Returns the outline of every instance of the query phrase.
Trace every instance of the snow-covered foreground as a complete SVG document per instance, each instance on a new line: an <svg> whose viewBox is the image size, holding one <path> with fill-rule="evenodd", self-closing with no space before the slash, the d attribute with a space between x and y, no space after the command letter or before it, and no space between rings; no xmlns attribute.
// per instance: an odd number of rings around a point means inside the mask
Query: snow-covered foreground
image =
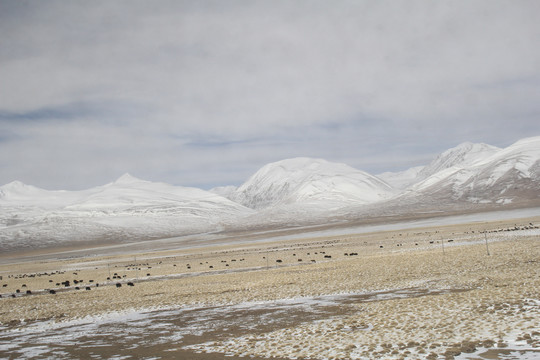
<svg viewBox="0 0 540 360"><path fill-rule="evenodd" d="M0 301L0 357L13 358L211 359L268 358L295 359L487 359L538 358L540 350L540 254L539 229L497 231L514 225L515 220L501 222L429 227L337 238L295 240L249 246L200 249L187 252L171 252L132 256L82 259L44 263L0 266L0 272L7 287ZM72 287L56 294L26 295L14 293L24 284L33 291L66 278L77 278L92 291L78 291ZM487 227L489 231L489 256L479 230ZM103 282L111 269L122 278L111 282ZM142 272L152 274L137 281L134 276ZM42 273L42 278L29 278L32 273ZM135 281L135 287L125 286L128 281ZM89 278L103 284L98 288ZM8 290L16 297L5 296ZM534 219L520 220L525 224ZM116 281L124 286L114 287ZM23 268L27 277L21 277Z"/></svg>
<svg viewBox="0 0 540 360"><path fill-rule="evenodd" d="M189 306L176 309L159 309L140 311L115 312L100 316L90 316L80 319L57 323L46 321L33 324L24 328L6 329L0 336L0 352L23 359L38 358L71 358L86 355L90 358L125 358L140 357L135 354L152 354L152 359L167 358L173 354L178 358L192 358L194 352L220 352L229 358L240 351L247 355L257 351L266 352L270 355L295 359L301 357L316 358L340 358L363 359L368 346L354 345L344 345L343 342L361 333L374 332L378 323L353 320L358 308L366 304L386 301L464 292L469 290L410 288L355 294L346 294L299 298L271 301L246 302L234 305L206 306ZM526 342L529 338L518 341L505 340L493 346L491 352L505 351L520 354L522 359L540 355L540 349ZM421 345L420 335L415 343L403 344L381 344L376 350L386 354L385 349L392 349L398 355L398 348L408 349L410 357L421 357L426 355L426 345ZM539 314L540 302L530 299L522 307L529 315ZM330 345L314 341L308 345L313 334L319 334L331 339ZM489 349L480 347L475 354L480 358ZM540 340L539 335L534 335L534 340L537 345ZM528 323L535 326L535 321L531 319ZM326 355L318 357L317 353Z"/></svg>
<svg viewBox="0 0 540 360"><path fill-rule="evenodd" d="M227 333L244 334L258 333L325 319L333 319L354 310L351 304L426 295L443 292L425 289L411 288L412 289L391 290L360 294L346 294L267 301L247 302L233 305L205 306L188 306L177 309L155 309L151 310L115 312L99 316L88 316L81 319L62 322L45 321L32 324L24 328L10 329L4 327L5 332L0 337L0 351L9 352L21 358L31 358L38 354L58 355L73 353L72 347L85 347L90 344L93 348L89 354L104 356L103 348L111 347L116 343L117 356L124 356L126 350L168 344L166 351L172 351L169 347L198 349L206 348L208 342L201 344L195 340L203 339L215 341L223 339ZM160 335L156 338L154 331L158 331ZM126 330L131 336L125 336ZM369 325L363 330L369 330ZM106 349L107 354L112 349Z"/></svg>

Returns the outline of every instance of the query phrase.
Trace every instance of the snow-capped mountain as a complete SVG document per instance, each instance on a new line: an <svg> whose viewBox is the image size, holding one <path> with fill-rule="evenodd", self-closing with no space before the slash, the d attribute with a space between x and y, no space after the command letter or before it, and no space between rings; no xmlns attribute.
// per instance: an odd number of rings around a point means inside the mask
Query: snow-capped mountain
<svg viewBox="0 0 540 360"><path fill-rule="evenodd" d="M419 177L419 173L423 170L425 166L416 166L400 172L386 172L375 175L390 185L397 190L401 190L405 189L416 182Z"/></svg>
<svg viewBox="0 0 540 360"><path fill-rule="evenodd" d="M85 191L76 192L72 191L49 191L25 184L19 181L14 181L6 185L0 186L0 204L2 207L9 206L22 206L39 207L45 209L51 209L60 208L74 202L82 198L89 193Z"/></svg>
<svg viewBox="0 0 540 360"><path fill-rule="evenodd" d="M484 148L488 151L479 151L465 161L456 163L433 174L409 188L408 195L428 194L448 197L449 201L463 200L471 202L495 203L505 203L538 199L540 195L540 136L521 140L504 149L497 149Z"/></svg>
<svg viewBox="0 0 540 360"><path fill-rule="evenodd" d="M294 158L267 164L258 171L230 195L231 199L247 207L254 209L261 209L276 206L300 204L319 204L323 207L330 202L334 205L338 203L349 204L365 204L372 203L387 199L394 195L392 188L383 181L367 173L343 164L329 162L321 159L303 158Z"/></svg>
<svg viewBox="0 0 540 360"><path fill-rule="evenodd" d="M449 168L458 167L467 167L478 161L488 157L500 151L502 149L486 144L477 144L469 142L465 142L455 147L447 150L440 154L432 161L428 165L415 167L399 172L387 172L376 175L397 189L403 190Z"/></svg>
<svg viewBox="0 0 540 360"><path fill-rule="evenodd" d="M217 212L233 212L246 210L242 206L216 194L196 188L173 186L168 184L141 180L128 174L124 175L114 182L98 188L91 192L87 196L80 198L77 202L65 207L65 210L111 211L115 212L136 211L143 211L147 213L159 211L162 209L189 210L191 214L210 209Z"/></svg>
<svg viewBox="0 0 540 360"><path fill-rule="evenodd" d="M229 199L233 197L237 189L237 187L232 185L228 185L230 186L223 186L215 187L209 190L211 192L219 195Z"/></svg>
<svg viewBox="0 0 540 360"><path fill-rule="evenodd" d="M429 164L422 169L419 173L417 179L422 180L442 171L456 166L465 168L500 151L500 148L481 143L477 144L469 142L465 142L455 147L445 151L439 155Z"/></svg>
<svg viewBox="0 0 540 360"><path fill-rule="evenodd" d="M113 183L81 191L48 191L18 182L14 182L0 187L0 248L6 250L11 248L31 246L39 239L40 245L65 241L103 241L112 243L144 238L164 237L221 230L230 223L253 212L252 210L216 194L199 189L145 181L126 174Z"/></svg>
<svg viewBox="0 0 540 360"><path fill-rule="evenodd" d="M149 213L158 212L162 209L188 210L193 214L204 209L221 212L247 211L243 206L216 194L196 188L173 186L168 184L141 180L128 174L125 174L114 182L101 186L81 191L50 191L42 189L16 181L0 187L0 206L5 207L30 207L62 211L90 211L94 213L104 212L108 213L139 212Z"/></svg>
<svg viewBox="0 0 540 360"><path fill-rule="evenodd" d="M49 191L15 181L0 187L0 251L61 245L78 241L89 241L95 244L117 243L213 232L255 229L285 228L293 226L365 221L405 215L410 218L421 214L499 209L505 206L522 207L540 206L540 136L523 139L504 149L484 144L464 143L442 153L429 164L397 173L385 173L375 176L343 164L329 162L321 159L303 158L288 159L265 165L238 188L232 186L215 188L210 191L141 180L127 174L108 184L81 191Z"/></svg>

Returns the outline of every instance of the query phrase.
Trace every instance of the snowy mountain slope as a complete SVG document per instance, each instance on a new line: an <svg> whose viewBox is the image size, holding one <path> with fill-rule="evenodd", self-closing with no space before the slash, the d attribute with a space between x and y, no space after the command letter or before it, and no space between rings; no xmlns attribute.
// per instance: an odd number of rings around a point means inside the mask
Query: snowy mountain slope
<svg viewBox="0 0 540 360"><path fill-rule="evenodd" d="M431 194L445 194L451 200L466 200L472 202L491 202L506 203L518 200L524 200L528 197L538 198L540 194L540 136L523 139L508 147L494 152L489 156L481 155L471 159L467 162L452 166L435 173L414 185L409 190L408 195Z"/></svg>
<svg viewBox="0 0 540 360"><path fill-rule="evenodd" d="M312 225L333 224L404 216L413 218L419 214L440 214L448 212L491 210L507 205L522 207L540 206L540 137L523 139L504 149L482 144L465 143L444 152L426 166L414 168L398 173L385 173L377 177L343 164L332 163L321 159L299 158L283 160L264 166L239 187L221 187L210 191L141 180L127 174L108 184L81 191L48 191L15 181L0 187L0 251L61 245L81 241L103 244L144 240L223 231L246 231Z"/></svg>
<svg viewBox="0 0 540 360"><path fill-rule="evenodd" d="M403 190L424 180L439 173L439 177L443 175L442 171L456 167L467 167L480 160L487 158L501 150L500 148L485 144L477 144L469 142L465 142L455 147L447 150L440 154L432 161L428 165L415 167L399 172L385 172L376 176L385 181L398 190Z"/></svg>
<svg viewBox="0 0 540 360"><path fill-rule="evenodd" d="M236 192L237 188L238 187L230 185L228 186L221 186L210 189L209 191L229 199L235 195L232 195Z"/></svg>
<svg viewBox="0 0 540 360"><path fill-rule="evenodd" d="M131 209L143 208L166 207L189 204L195 204L205 207L212 207L235 211L248 211L244 207L216 194L196 188L174 186L167 184L140 180L128 174L124 174L117 180L109 184L81 191L50 191L38 188L16 181L0 187L0 207L31 207L45 209L51 209L67 211L85 211L89 210L114 212L125 211Z"/></svg>
<svg viewBox="0 0 540 360"><path fill-rule="evenodd" d="M446 169L458 166L461 167L467 167L475 163L491 156L500 151L501 149L493 146L481 143L477 144L469 142L465 142L455 147L445 151L439 155L429 164L422 169L418 174L417 181L420 181Z"/></svg>
<svg viewBox="0 0 540 360"><path fill-rule="evenodd" d="M60 208L76 202L91 193L91 191L49 191L25 184L19 181L15 181L0 187L0 206L26 206L37 207L45 209L49 209Z"/></svg>
<svg viewBox="0 0 540 360"><path fill-rule="evenodd" d="M0 249L20 248L33 245L37 240L42 245L60 243L66 241L106 241L113 242L133 240L139 238L150 238L220 230L238 218L250 214L252 210L218 195L200 189L175 186L141 180L126 174L113 183L82 191L49 191L18 183L11 183L0 187Z"/></svg>
<svg viewBox="0 0 540 360"><path fill-rule="evenodd" d="M387 172L375 175L396 189L402 190L405 189L416 182L418 178L419 174L424 168L424 166L416 166L400 172Z"/></svg>
<svg viewBox="0 0 540 360"><path fill-rule="evenodd" d="M66 210L104 210L116 212L137 211L142 208L147 213L157 208L169 208L174 207L207 209L221 212L225 211L238 212L247 211L244 207L216 194L196 188L174 186L167 184L140 180L126 173L116 181L102 187L76 202L64 208Z"/></svg>
<svg viewBox="0 0 540 360"><path fill-rule="evenodd" d="M332 163L321 159L303 158L294 158L268 164L263 167L252 176L232 194L231 199L247 207L255 209L263 209L271 206L316 203L324 208L326 201L333 204L340 203L358 203L365 204L384 200L394 195L391 187L380 179L344 164Z"/></svg>

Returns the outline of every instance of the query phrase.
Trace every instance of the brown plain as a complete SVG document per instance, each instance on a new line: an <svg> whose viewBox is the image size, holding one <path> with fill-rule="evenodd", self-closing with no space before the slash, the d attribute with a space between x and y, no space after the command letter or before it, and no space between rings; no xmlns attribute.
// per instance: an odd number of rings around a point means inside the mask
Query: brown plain
<svg viewBox="0 0 540 360"><path fill-rule="evenodd" d="M238 338L233 343L218 343L200 349L257 356L346 358L352 355L374 357L417 355L425 358L448 357L482 346L489 347L499 343L502 347L508 338L525 339L537 349L540 345L540 240L537 232L525 230L509 231L540 223L540 218L536 218L411 229L395 231L244 244L209 246L200 248L35 262L16 262L0 266L0 323L13 327L45 319L61 321L120 310L174 307L196 304L219 304L282 299L340 293L356 293L414 287L461 290L438 295L381 301L359 304L357 313L342 316L338 321L324 321ZM55 285L70 280L70 287ZM489 250L486 247L484 230L487 234ZM49 289L57 289L57 294L48 294Z"/></svg>

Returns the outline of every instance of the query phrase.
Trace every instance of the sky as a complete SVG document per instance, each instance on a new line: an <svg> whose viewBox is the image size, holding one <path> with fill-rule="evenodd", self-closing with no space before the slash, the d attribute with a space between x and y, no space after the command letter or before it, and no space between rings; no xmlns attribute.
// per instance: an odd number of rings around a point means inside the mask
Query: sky
<svg viewBox="0 0 540 360"><path fill-rule="evenodd" d="M16 180L47 189L81 190L111 182L126 172L141 179L206 189L221 185L239 185L268 162L302 156L344 163L373 174L427 164L438 154L467 140L505 147L524 137L540 136L540 1L457 0L453 1L318 0L214 1L63 0L0 0L0 185Z"/></svg>

